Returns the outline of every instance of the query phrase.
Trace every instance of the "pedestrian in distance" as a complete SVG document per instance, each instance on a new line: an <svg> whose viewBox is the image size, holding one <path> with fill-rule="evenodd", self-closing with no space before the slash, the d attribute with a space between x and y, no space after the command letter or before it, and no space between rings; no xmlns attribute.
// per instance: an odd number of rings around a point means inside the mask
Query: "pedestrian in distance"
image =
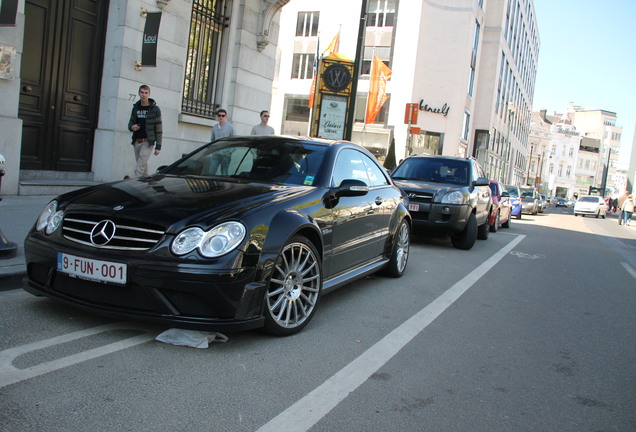
<svg viewBox="0 0 636 432"><path fill-rule="evenodd" d="M218 124L212 127L211 136L211 141L215 141L219 139L227 137L236 136L235 130L232 124L228 121L227 116L227 111L224 109L219 109L216 114Z"/></svg>
<svg viewBox="0 0 636 432"><path fill-rule="evenodd" d="M232 154L235 148L230 149L224 149L214 153L208 158L203 171L211 175L216 175L219 165L221 168L221 175L227 176ZM216 114L218 122L218 124L212 127L211 136L211 141L213 142L226 137L236 136L235 130L232 124L227 119L227 111L224 109L219 109Z"/></svg>
<svg viewBox="0 0 636 432"><path fill-rule="evenodd" d="M268 135L275 134L273 127L269 126L268 123L270 116L268 110L262 110L260 116L261 122L257 125L253 126L251 131L251 135Z"/></svg>
<svg viewBox="0 0 636 432"><path fill-rule="evenodd" d="M154 99L150 98L150 87L144 84L140 86L138 92L140 99L133 106L128 126L128 130L132 132L132 143L136 161L135 176L148 176L148 162L154 147L154 154L159 156L162 146L162 136L163 130L161 112Z"/></svg>
<svg viewBox="0 0 636 432"><path fill-rule="evenodd" d="M626 189L626 191L618 198L619 221L620 226L623 222L624 217L623 215L622 208L625 201L629 196L629 194Z"/></svg>
<svg viewBox="0 0 636 432"><path fill-rule="evenodd" d="M631 220L634 210L634 197L631 193L625 200L622 205L621 209L623 220L623 224L630 227Z"/></svg>

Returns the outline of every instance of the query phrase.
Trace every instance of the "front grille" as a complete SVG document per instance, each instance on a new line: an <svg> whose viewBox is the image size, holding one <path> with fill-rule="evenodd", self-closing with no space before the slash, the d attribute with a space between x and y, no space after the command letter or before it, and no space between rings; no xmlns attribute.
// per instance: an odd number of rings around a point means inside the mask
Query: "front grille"
<svg viewBox="0 0 636 432"><path fill-rule="evenodd" d="M163 235L165 231L162 226L149 224L145 222L100 216L101 215L83 214L67 214L64 218L62 229L63 237L71 241L90 246L108 249L121 250L144 251L149 249L156 245ZM107 238L111 235L96 237L94 229L99 223L109 221L114 225L114 232L112 232L112 238Z"/></svg>
<svg viewBox="0 0 636 432"><path fill-rule="evenodd" d="M432 202L434 195L433 193L420 191L407 191L407 194L410 201L421 202Z"/></svg>

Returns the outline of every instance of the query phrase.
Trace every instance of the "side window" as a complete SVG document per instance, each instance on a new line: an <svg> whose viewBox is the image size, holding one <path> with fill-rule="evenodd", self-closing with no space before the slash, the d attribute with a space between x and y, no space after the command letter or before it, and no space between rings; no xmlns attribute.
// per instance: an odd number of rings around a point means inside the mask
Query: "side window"
<svg viewBox="0 0 636 432"><path fill-rule="evenodd" d="M389 184L389 182L383 170L374 163L367 155L361 154L363 160L364 160L367 167L367 174L370 182L369 187L385 186Z"/></svg>
<svg viewBox="0 0 636 432"><path fill-rule="evenodd" d="M364 155L357 151L350 149L344 149L338 154L332 178L332 186L337 187L346 179L354 179L363 181L365 184L370 185L370 181L367 174L367 168L362 158Z"/></svg>

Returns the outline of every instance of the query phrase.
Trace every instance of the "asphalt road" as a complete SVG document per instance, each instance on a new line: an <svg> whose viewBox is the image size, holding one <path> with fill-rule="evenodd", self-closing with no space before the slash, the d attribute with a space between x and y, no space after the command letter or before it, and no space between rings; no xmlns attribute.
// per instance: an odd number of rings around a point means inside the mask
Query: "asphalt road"
<svg viewBox="0 0 636 432"><path fill-rule="evenodd" d="M636 431L636 226L620 227L615 219L574 218L570 209L549 209L545 213L512 221L511 229L501 229L469 251L454 250L448 240L414 237L407 272L402 279L371 277L354 283L324 297L314 320L299 335L277 339L257 332L230 334L227 343L214 343L206 350L164 344L153 339L163 328L93 316L16 289L0 293L0 431L417 431Z"/></svg>

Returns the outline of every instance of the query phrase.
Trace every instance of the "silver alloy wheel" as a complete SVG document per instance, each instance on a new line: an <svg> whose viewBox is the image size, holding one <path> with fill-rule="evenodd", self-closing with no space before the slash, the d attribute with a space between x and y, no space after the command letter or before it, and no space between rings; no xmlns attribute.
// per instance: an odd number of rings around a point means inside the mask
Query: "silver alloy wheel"
<svg viewBox="0 0 636 432"><path fill-rule="evenodd" d="M408 224L404 222L401 225L397 234L397 246L396 250L397 258L397 269L401 274L404 270L408 260L410 237L410 230Z"/></svg>
<svg viewBox="0 0 636 432"><path fill-rule="evenodd" d="M292 242L284 247L276 262L266 295L269 314L271 318L278 327L289 330L300 329L312 315L319 297L321 284L321 276L320 263L315 251L303 242Z"/></svg>

